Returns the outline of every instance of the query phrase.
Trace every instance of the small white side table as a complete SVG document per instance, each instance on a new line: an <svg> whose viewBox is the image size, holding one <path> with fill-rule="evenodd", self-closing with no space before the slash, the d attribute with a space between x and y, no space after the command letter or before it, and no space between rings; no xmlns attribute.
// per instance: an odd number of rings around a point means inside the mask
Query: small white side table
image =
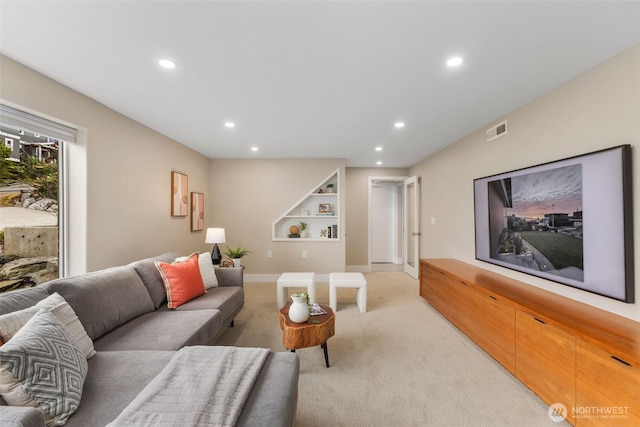
<svg viewBox="0 0 640 427"><path fill-rule="evenodd" d="M337 288L341 287L346 288L358 288L357 295L357 304L360 312L366 312L367 290L367 284L366 280L362 274L358 272L335 272L330 274L330 306L335 313L337 310Z"/></svg>
<svg viewBox="0 0 640 427"><path fill-rule="evenodd" d="M287 289L291 287L306 287L309 298L309 303L315 303L315 273L311 272L286 272L281 275L277 281L277 300L278 308L284 307L288 301Z"/></svg>

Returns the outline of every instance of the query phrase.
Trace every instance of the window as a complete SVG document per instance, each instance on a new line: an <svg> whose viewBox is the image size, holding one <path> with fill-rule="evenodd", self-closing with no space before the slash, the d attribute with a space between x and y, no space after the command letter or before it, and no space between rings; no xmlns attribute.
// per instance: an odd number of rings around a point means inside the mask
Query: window
<svg viewBox="0 0 640 427"><path fill-rule="evenodd" d="M55 257L58 262L47 263L47 269L32 274L0 292L44 282L59 277L59 271L64 271L65 238L64 227L64 188L61 181L64 175L63 152L65 143L75 142L75 129L57 123L41 117L0 104L0 185L0 209L6 210L0 217L0 243L3 247L5 256L0 257L0 265L18 258ZM17 234L34 233L31 239L15 239ZM28 225L17 228L14 218Z"/></svg>

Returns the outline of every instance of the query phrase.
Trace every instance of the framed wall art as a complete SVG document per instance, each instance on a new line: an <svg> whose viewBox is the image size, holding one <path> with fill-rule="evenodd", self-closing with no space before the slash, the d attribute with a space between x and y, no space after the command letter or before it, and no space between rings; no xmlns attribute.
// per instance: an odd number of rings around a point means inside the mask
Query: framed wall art
<svg viewBox="0 0 640 427"><path fill-rule="evenodd" d="M179 172L173 171L171 173L171 216L179 217L188 216L188 176Z"/></svg>
<svg viewBox="0 0 640 427"><path fill-rule="evenodd" d="M204 194L196 192L191 192L191 231L199 231L204 229Z"/></svg>

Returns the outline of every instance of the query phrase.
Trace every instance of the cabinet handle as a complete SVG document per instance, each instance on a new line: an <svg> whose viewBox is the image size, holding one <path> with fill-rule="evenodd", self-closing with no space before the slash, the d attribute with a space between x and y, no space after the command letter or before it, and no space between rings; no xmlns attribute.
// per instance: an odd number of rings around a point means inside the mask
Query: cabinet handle
<svg viewBox="0 0 640 427"><path fill-rule="evenodd" d="M497 298L491 295L489 295L489 299L490 298L497 301Z"/></svg>
<svg viewBox="0 0 640 427"><path fill-rule="evenodd" d="M465 286L468 286L466 282L462 281L460 281L461 284Z"/></svg>
<svg viewBox="0 0 640 427"><path fill-rule="evenodd" d="M542 320L535 317L534 316L534 320L535 320L540 323L545 324L546 324L546 322Z"/></svg>
<svg viewBox="0 0 640 427"><path fill-rule="evenodd" d="M632 366L631 364L617 357L612 355L611 358L627 366Z"/></svg>

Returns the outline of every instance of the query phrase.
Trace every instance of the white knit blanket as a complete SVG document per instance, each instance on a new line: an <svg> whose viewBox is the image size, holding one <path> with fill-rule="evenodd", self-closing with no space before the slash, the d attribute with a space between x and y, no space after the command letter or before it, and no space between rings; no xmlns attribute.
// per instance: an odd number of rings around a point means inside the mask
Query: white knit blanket
<svg viewBox="0 0 640 427"><path fill-rule="evenodd" d="M237 421L245 402L270 350L258 348L192 346L179 350L169 363L122 412L108 427L191 426L233 426Z"/></svg>

